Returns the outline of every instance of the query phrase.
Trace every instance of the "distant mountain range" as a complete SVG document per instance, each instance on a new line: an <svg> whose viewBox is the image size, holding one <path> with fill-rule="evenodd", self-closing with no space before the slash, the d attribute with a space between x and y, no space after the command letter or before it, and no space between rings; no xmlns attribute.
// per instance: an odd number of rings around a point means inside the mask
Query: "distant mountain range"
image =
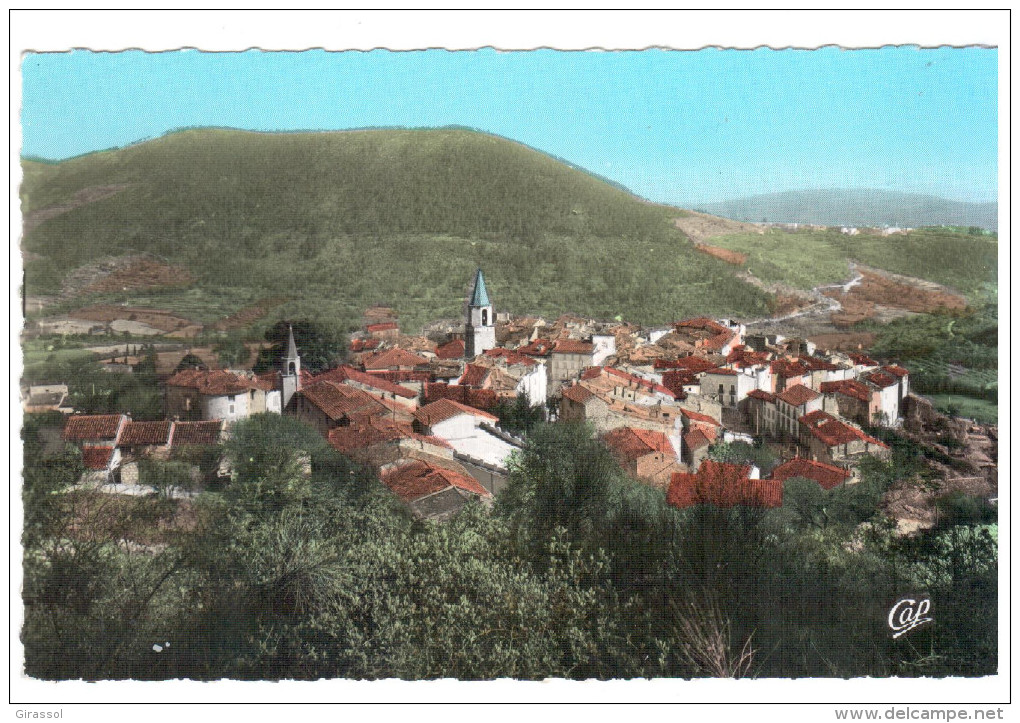
<svg viewBox="0 0 1020 723"><path fill-rule="evenodd" d="M997 202L976 203L955 201L934 196L873 189L859 190L826 189L797 191L758 195L730 201L696 204L688 206L708 213L746 222L799 223L832 226L880 226L915 227L940 225L977 227L997 231Z"/></svg>

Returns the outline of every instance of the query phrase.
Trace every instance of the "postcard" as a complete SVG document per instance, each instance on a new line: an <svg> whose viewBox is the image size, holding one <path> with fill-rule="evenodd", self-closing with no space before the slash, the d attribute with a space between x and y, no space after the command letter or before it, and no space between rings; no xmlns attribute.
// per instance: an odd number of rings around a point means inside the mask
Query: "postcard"
<svg viewBox="0 0 1020 723"><path fill-rule="evenodd" d="M1009 590L999 586L1009 490L1000 499L999 316L1001 194L1000 69L1009 56L993 42L927 43L920 37L893 44L563 45L271 46L44 44L20 47L17 247L19 413L11 503L20 513L12 595L15 680L27 718L58 711L61 704L120 701L130 687L146 702L459 702L816 703L810 718L1000 718L1007 696ZM542 14L480 14L462 20L542 21ZM605 25L625 16L569 14ZM647 15L680 26L691 15ZM203 22L203 13L152 16Z"/></svg>

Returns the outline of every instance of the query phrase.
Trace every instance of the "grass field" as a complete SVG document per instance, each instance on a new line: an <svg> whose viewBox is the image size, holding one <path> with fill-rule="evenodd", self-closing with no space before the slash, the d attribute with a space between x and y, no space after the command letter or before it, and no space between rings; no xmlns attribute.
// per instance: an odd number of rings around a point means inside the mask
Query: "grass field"
<svg viewBox="0 0 1020 723"><path fill-rule="evenodd" d="M817 285L849 280L849 260L895 273L916 277L945 285L960 292L973 301L987 293L986 286L997 282L998 254L997 235L972 234L938 228L933 228L886 236L868 234L846 235L837 230L813 231L785 231L773 228L762 234L750 233L713 237L710 244L749 254L747 266L757 277L769 282L782 282L797 288L808 289Z"/></svg>
<svg viewBox="0 0 1020 723"><path fill-rule="evenodd" d="M931 399L938 410L944 413L954 412L956 416L973 419L979 422L990 424L998 424L998 407L996 403L986 400L960 395L926 395Z"/></svg>

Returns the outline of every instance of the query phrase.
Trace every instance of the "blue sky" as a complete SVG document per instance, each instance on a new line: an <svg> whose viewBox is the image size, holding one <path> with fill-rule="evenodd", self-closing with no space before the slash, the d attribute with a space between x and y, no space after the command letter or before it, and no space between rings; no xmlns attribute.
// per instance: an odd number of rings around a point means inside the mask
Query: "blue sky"
<svg viewBox="0 0 1020 723"><path fill-rule="evenodd" d="M203 53L198 51L30 54L23 57L23 155L55 159L126 145L182 127L219 126L268 131L346 129L373 126L469 126L518 140L612 179L656 202L688 204L796 189L875 188L935 194L958 200L985 201L997 198L997 51L993 49L889 47L875 50L739 50L584 52L417 51L403 52Z"/></svg>

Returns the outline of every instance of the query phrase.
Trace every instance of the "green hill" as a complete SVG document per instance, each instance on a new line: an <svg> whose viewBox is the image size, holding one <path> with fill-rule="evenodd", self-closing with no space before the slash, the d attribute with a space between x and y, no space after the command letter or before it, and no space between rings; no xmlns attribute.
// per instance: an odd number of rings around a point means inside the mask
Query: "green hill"
<svg viewBox="0 0 1020 723"><path fill-rule="evenodd" d="M396 306L407 329L435 317L457 315L474 266L482 265L497 306L517 312L556 314L567 311L653 323L691 314L762 315L769 297L735 278L733 267L696 251L671 222L681 211L647 203L600 179L512 141L466 130L395 130L270 134L223 130L187 130L122 149L92 154L57 163L24 160L23 209L26 219L26 287L28 295L55 293L68 272L102 258L146 251L188 268L196 280L191 288L127 295L116 300L180 309L211 308L227 313L261 297L280 296L290 299L276 314L313 313L351 322L372 302Z"/></svg>

